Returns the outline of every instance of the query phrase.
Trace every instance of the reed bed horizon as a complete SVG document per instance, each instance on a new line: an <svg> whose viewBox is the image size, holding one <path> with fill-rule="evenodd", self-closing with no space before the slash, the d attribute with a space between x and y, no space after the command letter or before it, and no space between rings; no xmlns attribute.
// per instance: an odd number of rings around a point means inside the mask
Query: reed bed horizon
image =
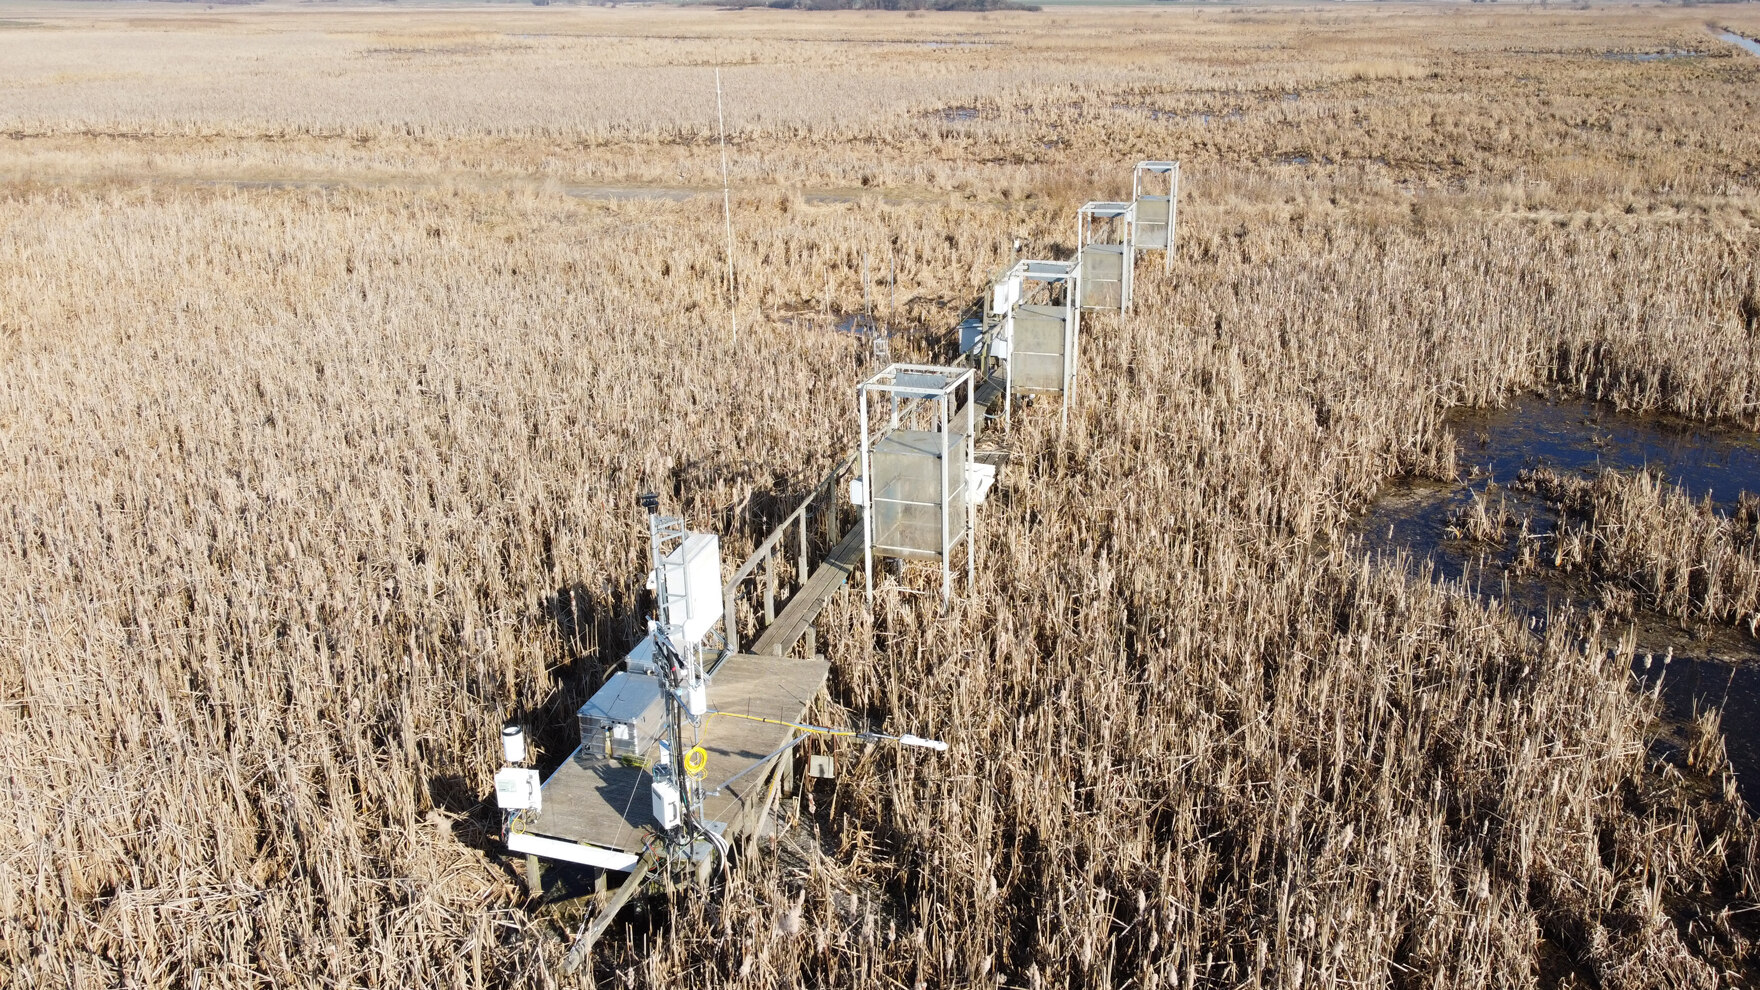
<svg viewBox="0 0 1760 990"><path fill-rule="evenodd" d="M531 721L548 759L572 747L568 717L640 634L643 535L633 496L651 487L737 557L850 447L863 346L812 315L875 309L900 332L899 353L945 360L956 318L1022 237L1034 254L1067 255L1080 202L1121 194L1138 157L1187 162L1173 273L1145 258L1132 313L1089 320L1070 428L1036 410L1017 417L1010 464L980 519L980 582L945 614L895 585L836 601L818 631L834 673L824 716L950 738L942 758L849 753L788 838L811 855L754 857L710 900L680 898L606 937L592 963L600 986L1735 986L1753 983L1757 837L1708 714L1681 765L1652 755L1657 699L1633 689L1624 641L1595 613L1562 616L1539 635L1505 607L1350 550L1347 526L1392 475L1454 473L1446 411L1548 387L1637 409L1760 428L1753 65L1720 51L1699 10L1222 10L898 17L637 10L162 13L48 6L0 32L0 177L0 740L8 800L0 817L0 973L23 986L560 986L564 939L495 854L490 783L503 718ZM739 337L731 334L716 197L593 201L567 185L719 186L718 155L698 104L718 58L730 62ZM1695 54L1645 62L1606 57L1661 49ZM1753 590L1733 569L1726 602ZM102 79L89 53L117 49Z"/></svg>

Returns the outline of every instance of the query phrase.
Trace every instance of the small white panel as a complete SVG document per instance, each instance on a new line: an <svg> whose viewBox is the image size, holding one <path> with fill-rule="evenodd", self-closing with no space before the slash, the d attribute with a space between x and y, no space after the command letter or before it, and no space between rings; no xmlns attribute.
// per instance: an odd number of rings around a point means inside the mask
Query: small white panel
<svg viewBox="0 0 1760 990"><path fill-rule="evenodd" d="M860 478L851 478L849 485L849 499L851 504L855 506L863 506L867 504L864 480Z"/></svg>
<svg viewBox="0 0 1760 990"><path fill-rule="evenodd" d="M969 353L974 349L982 335L984 327L984 320L980 317L974 317L962 321L959 325L960 341L960 353L964 354Z"/></svg>
<svg viewBox="0 0 1760 990"><path fill-rule="evenodd" d="M701 719L707 711L707 684L701 681L685 686L680 700L689 716L693 719Z"/></svg>
<svg viewBox="0 0 1760 990"><path fill-rule="evenodd" d="M683 627L685 642L677 644L681 650L699 643L722 617L723 605L718 536L691 532L661 563L665 569L668 600L665 604L668 622Z"/></svg>
<svg viewBox="0 0 1760 990"><path fill-rule="evenodd" d="M808 756L807 763L807 776L822 779L835 779L835 764L833 756L826 754L816 754Z"/></svg>
<svg viewBox="0 0 1760 990"><path fill-rule="evenodd" d="M651 787L653 816L663 829L671 829L679 825L682 819L680 799L677 787L668 781L655 780Z"/></svg>
<svg viewBox="0 0 1760 990"><path fill-rule="evenodd" d="M998 315L1007 313L1020 297L1021 283L1019 276L1014 276L999 281L993 287L993 294L991 308L991 312Z"/></svg>
<svg viewBox="0 0 1760 990"><path fill-rule="evenodd" d="M998 337L991 342L989 352L991 358L1005 361L1009 359L1011 352L1011 337L1012 325L1004 335Z"/></svg>
<svg viewBox="0 0 1760 990"><path fill-rule="evenodd" d="M968 465L966 478L968 489L971 493L974 503L981 504L986 500L988 493L995 484L997 465L974 462Z"/></svg>
<svg viewBox="0 0 1760 990"><path fill-rule="evenodd" d="M503 810L526 810L541 811L542 793L539 771L532 769L524 769L508 767L498 771L495 777L497 804Z"/></svg>

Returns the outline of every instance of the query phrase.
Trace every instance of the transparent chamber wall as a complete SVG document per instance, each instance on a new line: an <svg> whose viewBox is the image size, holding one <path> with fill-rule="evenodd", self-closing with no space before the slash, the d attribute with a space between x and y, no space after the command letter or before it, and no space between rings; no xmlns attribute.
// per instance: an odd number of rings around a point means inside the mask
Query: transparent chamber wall
<svg viewBox="0 0 1760 990"><path fill-rule="evenodd" d="M1167 248L1171 200L1165 196L1140 196L1135 200L1136 230L1135 244L1138 249L1153 249L1162 250Z"/></svg>
<svg viewBox="0 0 1760 990"><path fill-rule="evenodd" d="M965 438L962 434L900 429L883 438L871 448L870 463L874 483L871 498L874 550L878 555L912 558L939 557L966 532L965 480L967 471ZM943 505L947 523L947 544L942 543ZM948 448L945 474L941 451L944 438Z"/></svg>
<svg viewBox="0 0 1760 990"><path fill-rule="evenodd" d="M1015 389L1047 391L1061 391L1065 386L1066 312L1063 306L1027 305L1016 306L1013 315L1013 338L1010 356L1010 384Z"/></svg>
<svg viewBox="0 0 1760 990"><path fill-rule="evenodd" d="M1080 305L1084 308L1098 308L1121 309L1123 304L1124 248L1122 244L1089 244L1081 250Z"/></svg>

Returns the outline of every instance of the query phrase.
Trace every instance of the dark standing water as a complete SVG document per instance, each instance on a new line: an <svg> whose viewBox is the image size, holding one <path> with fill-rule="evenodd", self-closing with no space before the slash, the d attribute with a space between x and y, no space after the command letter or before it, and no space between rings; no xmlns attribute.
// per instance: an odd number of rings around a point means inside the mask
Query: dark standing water
<svg viewBox="0 0 1760 990"><path fill-rule="evenodd" d="M1760 42L1729 31L1721 31L1716 34L1722 40L1737 45L1756 57L1760 57Z"/></svg>
<svg viewBox="0 0 1760 990"><path fill-rule="evenodd" d="M1431 560L1437 578L1464 579L1469 586L1540 618L1553 607L1594 605L1595 589L1581 580L1545 570L1516 577L1506 573L1517 552L1514 546L1492 546L1449 535L1450 523L1492 482L1505 489L1523 469L1544 467L1591 477L1602 467L1630 471L1647 468L1697 499L1710 498L1719 512L1731 512L1741 492L1760 492L1760 435L1621 413L1591 401L1554 403L1528 396L1500 410L1459 410L1447 420L1459 443L1462 480L1454 483L1414 479L1390 481L1356 528L1369 550L1410 551L1414 567ZM1749 805L1760 804L1760 642L1724 626L1689 634L1676 619L1641 611L1632 624L1638 648L1633 673L1649 688L1660 676L1666 715L1679 724L1707 705L1721 708L1729 755ZM1506 503L1517 519L1528 517L1530 534L1548 534L1559 522L1551 506L1543 499L1505 490Z"/></svg>
<svg viewBox="0 0 1760 990"><path fill-rule="evenodd" d="M974 107L948 107L933 112L934 117L945 123L955 123L975 121L980 118L980 111Z"/></svg>
<svg viewBox="0 0 1760 990"><path fill-rule="evenodd" d="M1670 51L1646 52L1641 53L1621 52L1608 53L1604 57L1611 60L1620 61L1643 62L1659 61L1697 57L1699 53L1690 51L1672 50Z"/></svg>

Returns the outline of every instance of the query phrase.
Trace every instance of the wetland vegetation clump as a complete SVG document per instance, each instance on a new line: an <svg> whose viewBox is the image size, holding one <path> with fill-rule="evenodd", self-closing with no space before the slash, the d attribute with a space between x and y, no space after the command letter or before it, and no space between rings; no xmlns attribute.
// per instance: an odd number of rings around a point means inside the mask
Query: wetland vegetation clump
<svg viewBox="0 0 1760 990"><path fill-rule="evenodd" d="M1756 540L1756 519L1760 514L1760 494L1741 493L1733 513L1720 512L1709 499L1696 500L1650 472L1603 471L1592 481L1540 469L1524 479L1527 486L1558 506L1564 515L1545 556L1553 567L1585 573L1638 596L1643 606L1683 620L1743 626L1752 635L1760 630L1760 549Z"/></svg>

